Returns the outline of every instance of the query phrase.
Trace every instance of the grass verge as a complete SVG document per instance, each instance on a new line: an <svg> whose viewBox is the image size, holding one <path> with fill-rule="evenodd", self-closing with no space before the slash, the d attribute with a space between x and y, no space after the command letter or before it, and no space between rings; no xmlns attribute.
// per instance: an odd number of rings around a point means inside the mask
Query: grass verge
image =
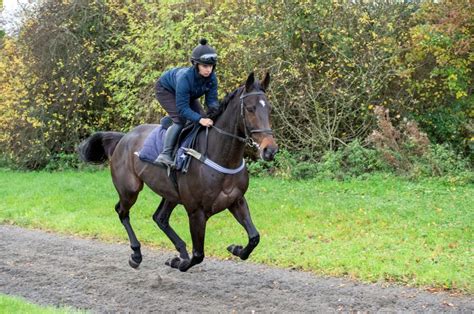
<svg viewBox="0 0 474 314"><path fill-rule="evenodd" d="M16 313L55 314L59 314L86 313L88 312L76 310L68 307L57 308L50 306L42 306L30 303L30 302L22 298L16 297L0 294L0 313Z"/></svg>

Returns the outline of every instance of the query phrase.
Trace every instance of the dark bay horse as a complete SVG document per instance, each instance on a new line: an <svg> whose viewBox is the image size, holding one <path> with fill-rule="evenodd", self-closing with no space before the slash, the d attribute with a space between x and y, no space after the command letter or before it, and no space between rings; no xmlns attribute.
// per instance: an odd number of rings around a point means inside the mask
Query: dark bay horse
<svg viewBox="0 0 474 314"><path fill-rule="evenodd" d="M133 252L129 260L130 266L137 268L142 260L139 242L136 237L130 222L129 211L136 201L144 183L163 198L152 218L173 243L180 255L169 260L166 264L181 271L186 271L191 267L202 262L204 258L204 243L206 222L213 215L227 209L245 229L249 237L248 244L244 247L240 245L231 245L227 248L232 254L246 260L259 242L259 234L251 219L247 202L244 196L249 184L249 176L245 167L236 174L228 174L220 172L193 158L186 173L177 172L175 183L168 175L166 168L141 161L134 153L140 150L146 137L158 125L141 125L126 134L117 132L97 132L80 144L78 153L85 162L100 163L110 160L112 179L119 196L115 209L128 234ZM207 157L224 168L235 169L242 165L245 145L250 142L257 146L261 157L265 160L272 160L278 149L271 131L270 114L271 107L264 93L270 82L270 74L266 74L262 82L257 81L252 72L248 77L246 83L224 98L220 107L222 112L215 121L214 127L208 129L208 134L203 130L198 134L195 149L202 153L207 151ZM169 219L173 209L181 203L187 211L193 247L191 259L184 242L175 232L169 224Z"/></svg>

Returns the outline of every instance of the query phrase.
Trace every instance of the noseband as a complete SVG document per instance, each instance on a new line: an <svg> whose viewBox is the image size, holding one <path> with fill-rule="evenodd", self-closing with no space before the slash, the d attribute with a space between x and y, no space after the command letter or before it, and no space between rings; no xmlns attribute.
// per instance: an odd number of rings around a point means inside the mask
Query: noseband
<svg viewBox="0 0 474 314"><path fill-rule="evenodd" d="M262 91L257 91L248 93L243 92L240 98L240 105L241 109L240 111L244 126L245 138L229 133L218 128L214 126L212 127L220 133L237 139L242 142L243 142L252 147L258 148L260 146L252 139L251 134L258 133L263 133L271 135L274 133L270 128L260 129L249 129L246 122L244 106L244 98L253 95L262 95L266 94Z"/></svg>

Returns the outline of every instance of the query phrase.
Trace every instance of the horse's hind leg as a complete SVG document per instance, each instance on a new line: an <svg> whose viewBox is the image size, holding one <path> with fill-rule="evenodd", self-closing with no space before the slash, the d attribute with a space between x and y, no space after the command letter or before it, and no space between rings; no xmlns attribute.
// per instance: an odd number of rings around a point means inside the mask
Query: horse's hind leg
<svg viewBox="0 0 474 314"><path fill-rule="evenodd" d="M244 248L240 245L231 245L226 249L234 255L239 257L243 260L246 260L257 245L258 245L260 238L259 234L254 225L251 219L249 210L248 205L244 197L234 203L229 209L238 222L244 227L249 237L249 241L246 247Z"/></svg>
<svg viewBox="0 0 474 314"><path fill-rule="evenodd" d="M185 259L190 259L187 251L185 242L177 235L173 229L169 224L169 219L172 212L177 204L169 201L163 198L160 203L156 211L153 215L153 219L157 224L160 229L165 233L175 246L175 247L180 254L180 258Z"/></svg>
<svg viewBox="0 0 474 314"><path fill-rule="evenodd" d="M140 264L142 260L142 256L140 248L140 242L138 241L133 229L130 223L130 219L129 214L130 209L136 201L138 196L139 191L132 193L120 193L120 201L116 204L115 209L119 217L121 222L125 228L129 238L131 247L133 251L129 260L129 265L133 268L137 268Z"/></svg>

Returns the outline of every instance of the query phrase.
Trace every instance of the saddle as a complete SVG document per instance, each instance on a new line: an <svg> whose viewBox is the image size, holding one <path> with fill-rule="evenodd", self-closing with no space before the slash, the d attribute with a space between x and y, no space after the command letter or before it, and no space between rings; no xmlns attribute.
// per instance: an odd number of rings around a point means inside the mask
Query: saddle
<svg viewBox="0 0 474 314"><path fill-rule="evenodd" d="M166 131L168 127L172 125L172 120L167 116L162 118L159 126L154 129L147 137L144 142L142 149L138 152L134 152L142 161L151 163L156 165L154 162L163 149L164 144L163 144ZM185 125L178 138L176 147L174 149L175 170L186 173L190 162L190 156L185 153L185 149L192 148L194 147L196 138L201 126L198 124L192 122Z"/></svg>

